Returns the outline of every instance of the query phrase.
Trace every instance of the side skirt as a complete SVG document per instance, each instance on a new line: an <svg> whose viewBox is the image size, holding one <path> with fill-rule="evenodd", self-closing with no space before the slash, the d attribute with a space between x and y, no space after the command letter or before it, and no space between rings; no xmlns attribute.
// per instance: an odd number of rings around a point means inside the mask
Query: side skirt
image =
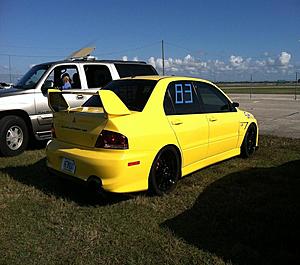
<svg viewBox="0 0 300 265"><path fill-rule="evenodd" d="M189 174L200 169L216 163L227 159L233 157L240 155L240 148L236 148L229 151L216 155L212 157L207 158L200 161L187 166L183 168L182 169L182 176L188 175Z"/></svg>

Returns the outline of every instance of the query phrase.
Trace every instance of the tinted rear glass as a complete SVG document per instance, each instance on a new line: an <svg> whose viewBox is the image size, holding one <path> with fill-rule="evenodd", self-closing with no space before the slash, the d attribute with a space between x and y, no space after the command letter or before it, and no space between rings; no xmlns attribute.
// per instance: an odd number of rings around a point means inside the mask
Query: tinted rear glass
<svg viewBox="0 0 300 265"><path fill-rule="evenodd" d="M142 111L144 108L157 82L158 81L152 80L115 80L110 83L102 89L105 90L110 90L114 92L122 101L126 105L129 110L136 111ZM82 106L85 107L102 107L102 103L98 95L94 95L86 101Z"/></svg>
<svg viewBox="0 0 300 265"><path fill-rule="evenodd" d="M129 63L123 64L119 63L121 64L116 63L115 66L119 74L120 78L126 77L137 76L143 76L154 75L158 75L158 74L154 68L150 65L144 64L127 64Z"/></svg>

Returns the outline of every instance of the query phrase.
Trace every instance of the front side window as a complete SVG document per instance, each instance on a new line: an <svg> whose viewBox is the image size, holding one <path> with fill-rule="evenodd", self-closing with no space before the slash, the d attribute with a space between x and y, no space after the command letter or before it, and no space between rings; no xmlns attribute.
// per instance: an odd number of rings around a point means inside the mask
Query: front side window
<svg viewBox="0 0 300 265"><path fill-rule="evenodd" d="M184 81L171 82L168 86L165 96L164 103L164 108L166 115L170 115L174 114L178 115L185 114L192 114L201 113L200 106L198 99L193 86L192 82Z"/></svg>
<svg viewBox="0 0 300 265"><path fill-rule="evenodd" d="M119 97L129 110L136 111L142 111L144 108L157 82L158 81L152 80L138 80L134 79L132 80L117 80L113 81L103 88L103 90L111 90ZM102 107L102 103L98 95L94 95L88 99L82 106L85 107Z"/></svg>
<svg viewBox="0 0 300 265"><path fill-rule="evenodd" d="M84 65L84 70L85 70L88 88L99 88L103 87L109 83L112 79L110 71L107 66L103 65L96 65L90 64L92 65Z"/></svg>
<svg viewBox="0 0 300 265"><path fill-rule="evenodd" d="M81 84L77 67L74 65L61 65L63 66L58 66L54 68L48 76L43 85L47 87L52 86L63 90L72 89L79 89L81 88Z"/></svg>
<svg viewBox="0 0 300 265"><path fill-rule="evenodd" d="M211 113L228 112L232 111L232 109L229 101L218 89L211 85L207 83L201 82L194 82L194 85L198 96L201 102L203 109L205 113Z"/></svg>

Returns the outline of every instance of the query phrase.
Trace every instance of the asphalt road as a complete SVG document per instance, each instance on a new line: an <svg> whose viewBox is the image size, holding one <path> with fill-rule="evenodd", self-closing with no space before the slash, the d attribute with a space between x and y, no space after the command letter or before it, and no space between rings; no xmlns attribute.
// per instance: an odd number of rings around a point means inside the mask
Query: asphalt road
<svg viewBox="0 0 300 265"><path fill-rule="evenodd" d="M295 101L294 95L290 95L258 94L252 95L250 100L250 95L240 94L229 94L229 96L232 100L240 103L240 109L248 111L254 115L258 121L260 132L262 134L267 134L286 137L293 138L300 138L300 94Z"/></svg>

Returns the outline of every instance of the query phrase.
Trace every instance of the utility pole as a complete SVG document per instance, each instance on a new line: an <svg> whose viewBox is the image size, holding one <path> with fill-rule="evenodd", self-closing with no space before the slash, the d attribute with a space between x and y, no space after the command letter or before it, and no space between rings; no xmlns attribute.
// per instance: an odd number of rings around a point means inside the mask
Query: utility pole
<svg viewBox="0 0 300 265"><path fill-rule="evenodd" d="M252 81L252 73L250 76L250 99L252 99L252 84L253 86Z"/></svg>
<svg viewBox="0 0 300 265"><path fill-rule="evenodd" d="M164 62L165 59L164 56L165 58L164 53L164 42L162 39L162 66L163 70L162 68L163 73L162 71L163 77L165 73L164 68L165 67Z"/></svg>
<svg viewBox="0 0 300 265"><path fill-rule="evenodd" d="M298 79L298 72L296 72L295 88L295 90L294 99L297 100L297 93Z"/></svg>
<svg viewBox="0 0 300 265"><path fill-rule="evenodd" d="M12 79L11 68L11 55L8 55L9 63L9 71L10 83L12 83Z"/></svg>

